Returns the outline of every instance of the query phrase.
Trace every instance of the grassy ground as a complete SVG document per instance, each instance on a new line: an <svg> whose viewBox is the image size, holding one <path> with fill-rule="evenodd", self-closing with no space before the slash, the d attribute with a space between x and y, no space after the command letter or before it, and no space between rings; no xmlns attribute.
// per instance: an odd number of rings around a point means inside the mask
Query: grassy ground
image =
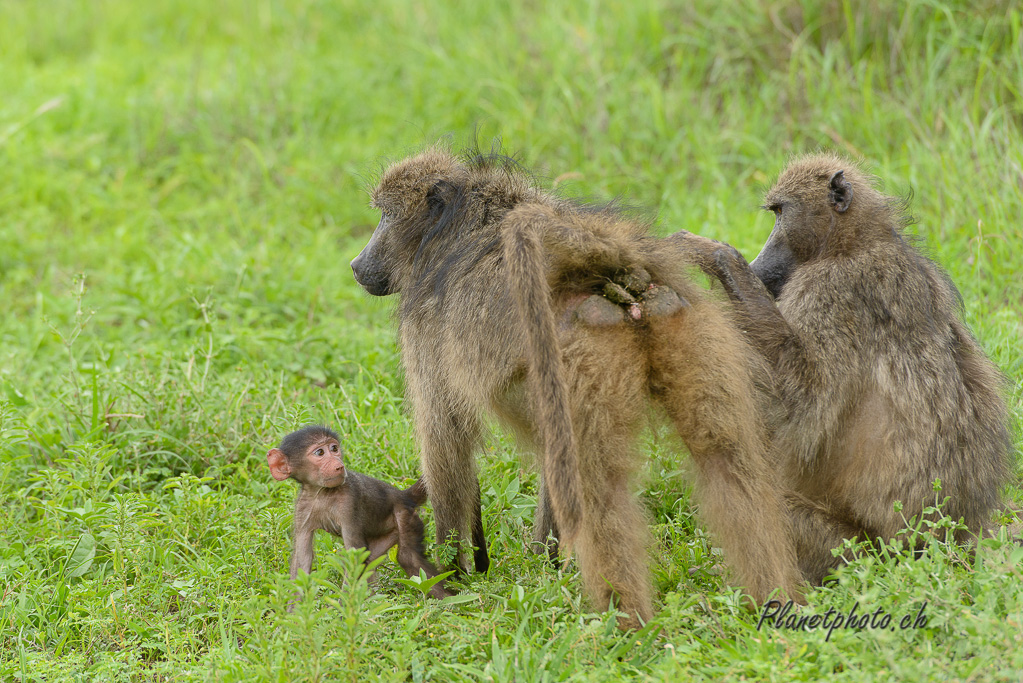
<svg viewBox="0 0 1023 683"><path fill-rule="evenodd" d="M1017 430L1021 413L1023 281L1023 13L1000 2L781 2L777 0L576 2L159 1L0 0L0 678L7 680L551 680L654 679L1013 680L1023 668L1023 551L993 541L974 557L934 541L918 561L895 562L900 550L864 556L810 596L813 612L858 610L927 617L913 627L809 632L763 628L713 572L712 546L694 519L682 461L653 435L644 496L650 511L661 636L617 633L611 616L587 612L574 569L558 574L524 549L534 504L535 476L498 431L480 459L486 522L496 564L461 586L467 601L442 606L397 581L399 569L386 563L376 594L346 575L354 560L326 537L318 540L318 569L299 582L308 596L293 614L286 613L288 534L295 487L270 480L264 451L297 424L326 420L344 434L352 468L393 482L417 475L388 302L363 295L347 268L379 217L367 207L366 186L385 162L449 133L458 141L495 137L575 195L616 196L656 211L660 231L685 228L730 241L751 257L766 237L771 220L756 211L760 194L791 153L825 147L866 159L894 193L914 192L915 232L962 289L969 324L1012 383L1011 405Z"/></svg>

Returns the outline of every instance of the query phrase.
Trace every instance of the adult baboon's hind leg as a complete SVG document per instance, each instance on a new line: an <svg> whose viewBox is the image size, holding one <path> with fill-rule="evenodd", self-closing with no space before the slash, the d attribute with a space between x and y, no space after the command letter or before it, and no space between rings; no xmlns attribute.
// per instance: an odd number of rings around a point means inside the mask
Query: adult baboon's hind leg
<svg viewBox="0 0 1023 683"><path fill-rule="evenodd" d="M851 554L836 556L832 553L832 549L840 547L846 538L853 539L863 536L863 529L838 519L832 512L823 506L796 494L789 494L786 499L789 512L799 569L804 580L812 585L820 585L830 572L851 558Z"/></svg>
<svg viewBox="0 0 1023 683"><path fill-rule="evenodd" d="M788 519L781 491L767 462L767 442L756 399L752 371L754 356L736 331L716 308L700 300L674 315L650 318L651 390L678 431L696 464L696 493L704 519L740 584L759 602L765 601L772 592L779 588L790 598L799 599L799 577Z"/></svg>
<svg viewBox="0 0 1023 683"><path fill-rule="evenodd" d="M546 553L551 564L556 568L560 569L562 565L559 555L558 530L551 503L546 487L541 474L539 480L536 512L534 517L533 548L535 553Z"/></svg>
<svg viewBox="0 0 1023 683"><path fill-rule="evenodd" d="M597 609L606 609L611 604L629 616L619 624L626 629L636 627L652 618L651 588L647 564L647 520L633 491L635 474L640 464L636 448L638 433L646 419L646 369L634 330L625 324L616 327L593 330L580 328L563 350L583 487L583 516L574 547L586 589Z"/></svg>

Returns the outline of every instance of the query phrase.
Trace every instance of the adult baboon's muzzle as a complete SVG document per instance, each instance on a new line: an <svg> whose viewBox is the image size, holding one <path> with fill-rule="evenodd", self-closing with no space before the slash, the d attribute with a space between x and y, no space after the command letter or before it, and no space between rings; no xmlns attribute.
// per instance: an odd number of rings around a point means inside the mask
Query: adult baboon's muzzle
<svg viewBox="0 0 1023 683"><path fill-rule="evenodd" d="M376 296L385 296L391 294L390 280L386 271L372 257L368 255L365 250L350 263L356 281L370 294Z"/></svg>
<svg viewBox="0 0 1023 683"><path fill-rule="evenodd" d="M771 294L777 299L796 264L795 256L785 240L772 233L764 247L750 265L752 272L760 279Z"/></svg>

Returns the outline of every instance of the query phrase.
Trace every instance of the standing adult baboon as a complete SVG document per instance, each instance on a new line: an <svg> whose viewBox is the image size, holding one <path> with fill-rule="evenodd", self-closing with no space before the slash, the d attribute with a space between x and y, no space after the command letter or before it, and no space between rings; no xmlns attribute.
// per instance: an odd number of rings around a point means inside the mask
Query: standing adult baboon
<svg viewBox="0 0 1023 683"><path fill-rule="evenodd" d="M643 513L631 490L638 463L636 442L652 396L681 435L697 466L697 489L704 515L742 585L759 601L778 588L795 596L797 572L782 501L765 458L764 430L750 388L756 355L721 310L689 283L663 242L649 237L645 227L609 209L588 209L539 190L515 163L494 153L459 156L434 148L389 167L371 196L382 213L380 225L352 265L357 281L372 295L400 294L399 339L424 473L434 510L438 541L467 537L480 503L473 455L481 443L483 411L494 413L538 450L542 475L562 542L575 550L588 592L602 610L613 600L633 625L652 616ZM598 294L614 289L624 310Z"/></svg>
<svg viewBox="0 0 1023 683"><path fill-rule="evenodd" d="M961 319L959 293L944 272L903 238L904 204L879 192L857 165L828 153L801 158L789 166L766 196L765 207L777 216L773 232L751 266L732 247L683 232L671 238L706 271L720 279L740 314L742 327L772 365L784 415L774 432L786 480L793 490L790 502L799 565L807 581L819 583L839 561L829 552L845 538L890 538L906 525L904 521L936 501L932 482L941 479L941 496L951 497L943 512L954 519L962 518L968 529L955 535L962 542L981 530L997 503L1009 471L1011 448L1001 374L985 355Z"/></svg>

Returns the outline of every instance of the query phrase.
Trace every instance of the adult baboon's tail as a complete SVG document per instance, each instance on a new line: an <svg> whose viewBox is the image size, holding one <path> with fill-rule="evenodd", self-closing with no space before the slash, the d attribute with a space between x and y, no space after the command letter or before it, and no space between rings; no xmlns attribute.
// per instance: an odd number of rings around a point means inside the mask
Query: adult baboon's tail
<svg viewBox="0 0 1023 683"><path fill-rule="evenodd" d="M540 444L541 471L554 509L561 542L570 550L581 519L581 486L577 449L573 428L564 371L558 346L550 289L547 279L543 246L537 229L544 219L515 215L516 220L507 220L502 236L506 283L519 315L526 335L530 387L536 428Z"/></svg>

